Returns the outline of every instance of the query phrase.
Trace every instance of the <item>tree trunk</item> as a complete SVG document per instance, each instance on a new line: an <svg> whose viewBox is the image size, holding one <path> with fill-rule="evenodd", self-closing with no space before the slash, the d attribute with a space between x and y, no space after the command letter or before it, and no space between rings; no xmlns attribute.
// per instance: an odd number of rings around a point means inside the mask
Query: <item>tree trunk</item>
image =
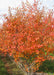
<svg viewBox="0 0 54 75"><path fill-rule="evenodd" d="M33 75L33 72L28 72L27 75Z"/></svg>

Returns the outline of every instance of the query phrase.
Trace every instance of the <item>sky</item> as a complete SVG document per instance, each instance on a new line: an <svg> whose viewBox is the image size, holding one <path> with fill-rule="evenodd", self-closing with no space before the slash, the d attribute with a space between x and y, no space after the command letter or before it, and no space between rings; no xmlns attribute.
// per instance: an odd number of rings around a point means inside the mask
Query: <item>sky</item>
<svg viewBox="0 0 54 75"><path fill-rule="evenodd" d="M9 5L11 7L16 7L21 5L21 1L24 1L25 3L26 0L0 0L0 15L7 13L8 13L8 9ZM39 0L42 2L42 6L48 7L50 9L54 9L53 5L54 7L54 0ZM30 3L33 3L34 0L28 0ZM2 22L1 19L0 21ZM1 18L1 17L0 16L0 18Z"/></svg>
<svg viewBox="0 0 54 75"><path fill-rule="evenodd" d="M26 0L0 0L0 12L5 11L3 13L7 11L8 11L8 8L9 6L14 7L18 7L16 6L21 5L20 3L22 2L20 1L24 1L25 3ZM42 1L43 5L47 6L48 8L52 9L52 7L54 4L54 0L39 0ZM30 3L33 3L33 0L28 0Z"/></svg>

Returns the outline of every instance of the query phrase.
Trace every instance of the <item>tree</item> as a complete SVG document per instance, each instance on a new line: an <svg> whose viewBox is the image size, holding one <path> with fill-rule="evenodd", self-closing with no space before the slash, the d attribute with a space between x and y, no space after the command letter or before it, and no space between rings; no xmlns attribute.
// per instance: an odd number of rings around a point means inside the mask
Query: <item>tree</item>
<svg viewBox="0 0 54 75"><path fill-rule="evenodd" d="M18 66L28 75L32 75L35 70L36 72L36 69L38 69L41 63L46 60L50 57L50 53L53 53L54 51L54 26L53 20L54 20L53 16L53 12L49 12L46 16L46 13L44 11L44 7L41 11L38 7L39 3L39 1L34 0L34 2L32 6L27 0L26 1L26 3L22 2L22 8L17 8L13 10L17 11L13 14L12 12L11 14L11 8L9 8L9 14L10 15L6 16L5 17L6 22L3 23L3 26L1 30L0 28L0 49L1 53L5 55L5 56L8 55L13 62ZM38 64L38 67L35 67L35 65L37 66Z"/></svg>

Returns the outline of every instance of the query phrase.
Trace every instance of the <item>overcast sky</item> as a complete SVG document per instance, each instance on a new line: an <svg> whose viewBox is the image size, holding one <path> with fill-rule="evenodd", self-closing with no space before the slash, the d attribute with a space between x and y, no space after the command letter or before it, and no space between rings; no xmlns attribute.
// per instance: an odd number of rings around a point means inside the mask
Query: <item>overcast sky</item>
<svg viewBox="0 0 54 75"><path fill-rule="evenodd" d="M8 13L8 9L9 5L11 7L17 7L19 5L20 6L21 5L21 1L24 1L25 3L26 0L0 0L0 15L6 13ZM43 4L42 5L51 9L54 9L53 7L54 3L54 0L39 0L42 1ZM33 3L34 0L28 0L30 3ZM1 21L1 20L0 19L0 21Z"/></svg>
<svg viewBox="0 0 54 75"><path fill-rule="evenodd" d="M26 0L0 0L0 12L3 11L7 11L9 6L14 7L18 7L16 6L21 5L20 3L22 2L20 1L24 1L25 3ZM39 0L42 1L43 5L47 6L47 7L52 9L52 7L54 4L54 0ZM33 0L28 0L29 2L33 3Z"/></svg>

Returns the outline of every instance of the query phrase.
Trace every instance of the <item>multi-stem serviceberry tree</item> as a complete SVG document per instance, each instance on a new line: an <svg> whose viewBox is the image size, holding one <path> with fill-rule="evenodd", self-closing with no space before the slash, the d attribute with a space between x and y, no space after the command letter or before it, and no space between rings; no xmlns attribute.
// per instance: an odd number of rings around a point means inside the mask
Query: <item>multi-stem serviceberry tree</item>
<svg viewBox="0 0 54 75"><path fill-rule="evenodd" d="M0 28L0 52L6 56L7 54L13 62L18 66L20 67L22 71L23 71L28 75L32 75L34 71L36 71L41 63L46 60L49 59L50 55L50 53L53 53L54 51L54 24L53 20L54 22L53 12L51 12L51 11L46 14L44 10L44 8L40 10L38 6L39 5L38 3L39 1L34 0L34 3L32 5L26 0L26 3L22 2L22 7L20 8L16 7L18 8L13 9L14 11L15 9L15 13L10 12L12 11L12 8L11 10L9 7L9 15L7 16L5 16L5 20L3 24L2 28Z"/></svg>

